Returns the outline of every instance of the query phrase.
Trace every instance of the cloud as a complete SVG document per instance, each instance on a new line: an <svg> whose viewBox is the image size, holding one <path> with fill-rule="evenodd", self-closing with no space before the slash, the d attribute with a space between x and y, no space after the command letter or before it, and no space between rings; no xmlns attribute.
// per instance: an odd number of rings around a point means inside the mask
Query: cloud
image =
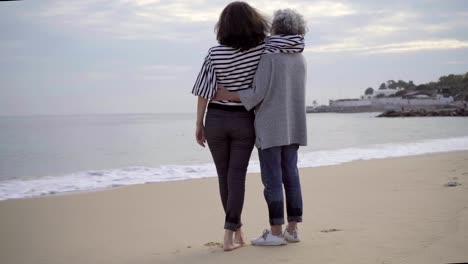
<svg viewBox="0 0 468 264"><path fill-rule="evenodd" d="M422 40L405 42L385 44L368 45L351 40L343 42L324 45L319 45L306 48L305 52L318 53L351 52L361 54L375 54L398 53L425 51L447 50L468 48L468 41L465 41L453 39L443 39L439 40Z"/></svg>
<svg viewBox="0 0 468 264"><path fill-rule="evenodd" d="M461 32L468 30L468 24L466 14L452 10L441 12L432 13L433 6L426 9L422 6L414 6L405 3L404 8L398 8L398 2L396 8L378 4L379 9L357 6L357 13L348 17L335 18L318 24L312 30L312 37L308 37L309 47L306 51L318 54L323 53L332 53L345 52L353 54L370 54L403 53L425 51L434 51L460 49L467 48L468 39ZM448 8L440 5L439 9ZM319 41L315 41L317 35Z"/></svg>
<svg viewBox="0 0 468 264"><path fill-rule="evenodd" d="M405 31L409 31L414 29L415 21L419 19L419 14L412 12L406 12L400 11L400 12L376 11L370 11L366 12L363 12L362 17L366 19L361 22L361 21L356 25L349 24L343 28L344 34L349 37L352 36L370 39L371 38L377 38L388 37L400 34ZM353 23L351 19L348 23Z"/></svg>
<svg viewBox="0 0 468 264"><path fill-rule="evenodd" d="M177 0L173 1L155 0L116 0L112 1L94 0L84 0L68 2L52 0L43 4L38 11L30 12L27 16L35 16L49 21L51 25L67 30L71 27L85 34L100 34L123 39L162 39L175 40L183 38L187 33L194 34L206 32L206 23L213 27L226 3L222 1L208 1L204 0L192 1ZM348 4L335 1L291 1L287 3L283 1L269 1L261 0L248 2L253 6L259 9L265 14L270 15L276 10L282 8L293 8L299 10L306 18L340 17L358 13Z"/></svg>
<svg viewBox="0 0 468 264"><path fill-rule="evenodd" d="M84 80L105 81L110 81L117 82L122 79L129 79L137 81L161 81L176 80L182 76L186 76L192 73L193 68L186 65L175 65L155 64L150 65L144 65L134 68L122 67L122 66L104 71L102 70L95 70L84 72L79 76Z"/></svg>
<svg viewBox="0 0 468 264"><path fill-rule="evenodd" d="M457 49L468 48L468 41L464 41L453 39L444 39L440 40L425 40L391 44L377 46L365 53L373 54L374 53L397 53L417 51L426 51L433 50L431 51Z"/></svg>
<svg viewBox="0 0 468 264"><path fill-rule="evenodd" d="M143 17L147 18L151 21L179 22L202 22L211 21L213 22L217 20L219 16L219 8L215 7L211 7L208 5L202 9L197 9L193 6L190 5L185 2L180 2L174 1L174 2L163 4L156 3L151 5L149 4L145 6L144 10L139 10L136 14Z"/></svg>
<svg viewBox="0 0 468 264"><path fill-rule="evenodd" d="M358 12L348 4L343 2L335 1L290 1L286 2L282 1L250 1L251 4L265 13L269 15L273 14L274 11L278 9L291 8L297 10L307 18L339 17L344 16L355 14Z"/></svg>
<svg viewBox="0 0 468 264"><path fill-rule="evenodd" d="M403 26L379 24L372 24L374 25L369 25L361 28L351 29L350 32L356 34L354 35L359 35L377 37L387 36L395 34L408 29L407 27Z"/></svg>
<svg viewBox="0 0 468 264"><path fill-rule="evenodd" d="M47 21L53 26L64 31L68 29L85 35L89 34L122 39L169 39L182 36L183 31L178 34L174 34L174 29L180 24L191 22L190 10L186 4L182 1L171 1L167 2L143 0L137 1L119 0L113 1L85 0L81 1L65 2L61 1L46 5L37 13L37 16ZM202 21L207 16L202 11L200 14L194 13L193 20ZM36 14L30 14L27 16L35 16Z"/></svg>
<svg viewBox="0 0 468 264"><path fill-rule="evenodd" d="M466 42L460 38L458 31L468 30L467 13L458 11L431 13L418 6L407 5L403 8L380 4L373 7L364 1L305 1L299 0L287 2L276 0L256 0L248 2L268 15L278 8L293 8L302 13L309 20L310 38L316 44L307 51L318 53L341 52L354 52L370 54L410 52L422 50L436 50L465 48ZM51 0L46 2L28 15L43 18L49 25L65 33L70 32L106 39L149 40L160 40L190 43L213 38L213 27L226 3L222 1L194 0L195 1L169 0L84 0L68 2Z"/></svg>
<svg viewBox="0 0 468 264"><path fill-rule="evenodd" d="M452 61L448 61L442 62L442 64L447 65L464 65L468 64L468 62L467 61L453 60Z"/></svg>

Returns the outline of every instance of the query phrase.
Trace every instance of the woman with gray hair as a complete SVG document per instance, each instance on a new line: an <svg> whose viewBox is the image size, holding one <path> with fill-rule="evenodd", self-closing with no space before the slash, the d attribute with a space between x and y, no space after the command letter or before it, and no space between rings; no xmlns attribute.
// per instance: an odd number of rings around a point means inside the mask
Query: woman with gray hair
<svg viewBox="0 0 468 264"><path fill-rule="evenodd" d="M299 146L305 146L307 142L307 135L305 101L306 73L306 62L302 53L274 52L281 45L289 41L283 37L299 36L302 40L296 46L304 48L303 37L306 31L306 23L302 15L291 9L275 11L271 29L272 35L267 43L265 51L260 60L251 89L234 92L229 92L220 87L215 98L229 100L240 100L247 110L255 109L255 119L256 145L258 149L262 181L264 185L264 195L268 206L270 229L265 229L261 236L252 240L252 244L266 246L283 245L289 242L300 242L297 230L297 223L302 222L303 204L297 164L298 159L297 155ZM288 224L283 234L284 214L284 204L283 185L286 198L286 204Z"/></svg>
<svg viewBox="0 0 468 264"><path fill-rule="evenodd" d="M197 117L195 135L197 143L204 147L207 142L215 164L218 177L220 198L225 212L223 250L228 251L236 249L245 243L243 234L241 217L244 203L246 172L255 141L254 120L254 113L245 109L241 102L228 100L217 100L213 98L218 85L224 85L229 91L238 91L251 88L257 67L262 55L267 47L273 52L299 52L303 49L295 36L278 38L276 46L273 37L267 45L265 38L269 29L269 21L254 8L244 2L235 1L227 5L221 13L219 20L215 27L219 44L209 49L191 92L197 97Z"/></svg>

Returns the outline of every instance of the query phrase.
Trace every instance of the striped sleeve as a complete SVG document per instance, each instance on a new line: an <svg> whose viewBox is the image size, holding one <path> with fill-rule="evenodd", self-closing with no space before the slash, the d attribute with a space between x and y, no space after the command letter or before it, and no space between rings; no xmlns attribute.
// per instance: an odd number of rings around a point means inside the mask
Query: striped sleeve
<svg viewBox="0 0 468 264"><path fill-rule="evenodd" d="M205 59L196 81L192 90L192 94L196 96L200 96L206 99L211 99L215 94L217 86L216 78L216 74L213 67L211 59L211 49Z"/></svg>
<svg viewBox="0 0 468 264"><path fill-rule="evenodd" d="M305 45L304 36L300 35L273 35L268 38L264 53L266 54L277 53L300 53L304 51Z"/></svg>

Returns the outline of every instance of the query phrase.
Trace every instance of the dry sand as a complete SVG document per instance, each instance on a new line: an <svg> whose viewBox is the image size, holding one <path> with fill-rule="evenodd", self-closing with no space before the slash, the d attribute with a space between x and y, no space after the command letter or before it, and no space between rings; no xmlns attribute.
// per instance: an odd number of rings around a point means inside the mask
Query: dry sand
<svg viewBox="0 0 468 264"><path fill-rule="evenodd" d="M28 263L37 264L133 263L137 264L150 263L348 263L445 263L468 262L468 152L453 152L440 154L370 161L361 161L335 166L301 169L304 203L304 223L299 226L303 242L280 247L268 248L247 246L232 252L223 252L217 243L221 242L223 231L223 213L218 195L217 178L138 185L96 192L4 201L0 202L0 264ZM266 207L258 174L249 174L247 182L247 192L243 218L247 238L258 236L268 223ZM454 187L443 187L448 181L456 181L462 185ZM330 229L339 230L334 232L321 232Z"/></svg>

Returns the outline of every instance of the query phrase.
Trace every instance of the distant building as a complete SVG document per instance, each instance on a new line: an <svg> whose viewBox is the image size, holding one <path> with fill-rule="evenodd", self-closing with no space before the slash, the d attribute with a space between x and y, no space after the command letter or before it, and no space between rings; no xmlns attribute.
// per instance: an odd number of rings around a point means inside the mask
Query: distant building
<svg viewBox="0 0 468 264"><path fill-rule="evenodd" d="M399 92L404 90L404 88L397 87L399 88L395 89L390 89L374 90L374 94L373 92L372 97L388 97L394 95Z"/></svg>
<svg viewBox="0 0 468 264"><path fill-rule="evenodd" d="M371 101L370 100L352 99L341 99L339 100L330 100L329 102L329 106L334 107L356 107L369 106L371 105Z"/></svg>
<svg viewBox="0 0 468 264"><path fill-rule="evenodd" d="M417 91L411 91L413 92L408 92L403 95L402 98L407 99L425 99L433 97L431 95L431 94L425 92Z"/></svg>
<svg viewBox="0 0 468 264"><path fill-rule="evenodd" d="M394 96L399 92L405 90L401 88L396 89L375 90L373 95L365 95L361 96L361 99L349 99L329 100L329 106L332 110L347 112L359 111L365 109L378 111L383 109L384 110L393 109L395 110L405 108L416 108L421 107L425 108L438 107L450 104L454 102L454 98L450 96L446 97L442 94L437 94L433 96L427 93L419 91L414 91L405 93L401 96Z"/></svg>

